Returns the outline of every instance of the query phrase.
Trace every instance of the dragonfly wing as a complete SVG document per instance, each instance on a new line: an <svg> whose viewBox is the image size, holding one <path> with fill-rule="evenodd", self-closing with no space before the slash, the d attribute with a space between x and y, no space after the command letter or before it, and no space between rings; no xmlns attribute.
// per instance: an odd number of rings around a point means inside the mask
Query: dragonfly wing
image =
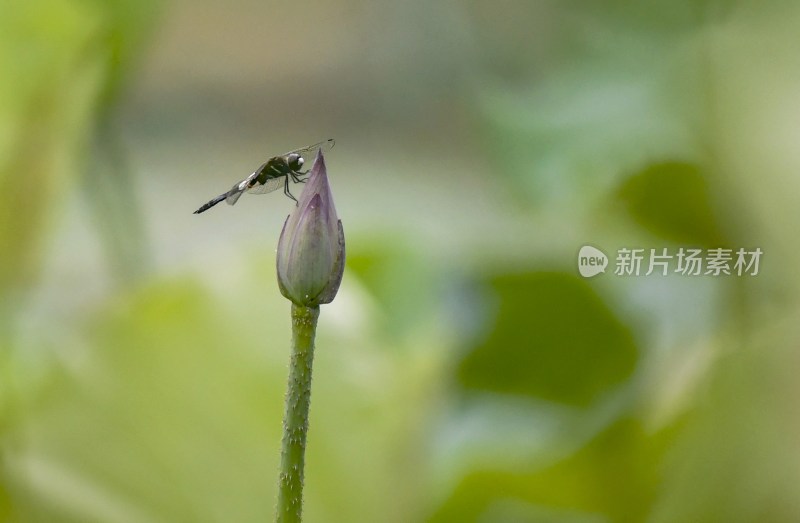
<svg viewBox="0 0 800 523"><path fill-rule="evenodd" d="M243 191L241 191L235 190L237 191L231 190L227 195L225 199L226 201L229 205L233 205L236 203L243 193Z"/></svg>
<svg viewBox="0 0 800 523"><path fill-rule="evenodd" d="M226 194L226 202L230 205L234 205L238 200L246 189L253 175L252 174L247 178L237 183Z"/></svg>
<svg viewBox="0 0 800 523"><path fill-rule="evenodd" d="M262 194L269 193L279 188L284 186L285 182L285 176L278 177L272 178L267 179L265 183L261 184L257 182L253 187L246 189L247 192L251 194Z"/></svg>
<svg viewBox="0 0 800 523"><path fill-rule="evenodd" d="M290 154L300 154L317 149L328 150L330 149L336 144L333 138L311 145L290 151L287 152L279 156L286 156Z"/></svg>

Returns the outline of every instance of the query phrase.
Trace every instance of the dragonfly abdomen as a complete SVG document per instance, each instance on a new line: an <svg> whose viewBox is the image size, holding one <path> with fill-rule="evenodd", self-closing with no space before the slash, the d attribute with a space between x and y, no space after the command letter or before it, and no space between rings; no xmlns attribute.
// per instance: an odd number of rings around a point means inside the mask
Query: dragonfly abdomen
<svg viewBox="0 0 800 523"><path fill-rule="evenodd" d="M193 214L198 214L203 212L209 209L222 201L227 197L227 192L211 200L196 210Z"/></svg>

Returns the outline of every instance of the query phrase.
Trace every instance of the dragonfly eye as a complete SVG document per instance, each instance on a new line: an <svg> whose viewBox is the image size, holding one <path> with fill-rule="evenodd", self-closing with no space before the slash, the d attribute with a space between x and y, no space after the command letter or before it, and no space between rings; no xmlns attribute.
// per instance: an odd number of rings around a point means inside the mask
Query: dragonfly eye
<svg viewBox="0 0 800 523"><path fill-rule="evenodd" d="M288 155L287 160L289 166L292 170L296 171L300 169L303 164L303 158L299 155L301 154L293 153Z"/></svg>

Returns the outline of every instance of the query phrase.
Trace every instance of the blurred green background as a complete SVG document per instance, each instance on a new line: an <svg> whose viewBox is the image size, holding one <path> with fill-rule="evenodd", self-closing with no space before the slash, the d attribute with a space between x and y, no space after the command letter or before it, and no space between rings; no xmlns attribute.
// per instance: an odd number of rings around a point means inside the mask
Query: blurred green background
<svg viewBox="0 0 800 523"><path fill-rule="evenodd" d="M0 1L0 520L15 522L251 522L272 520L290 334L289 305L278 293L273 262L278 235L293 202L278 194L248 197L196 217L191 211L248 174L268 156L334 136L338 144L327 156L330 180L347 237L348 263L338 298L321 309L306 474L305 516L308 522L654 522L800 522L800 414L797 403L800 196L800 56L797 52L800 3L780 0L566 1L316 2L76 0ZM741 247L765 251L758 277L615 276L579 277L575 257L583 244L597 245L613 256L618 248Z"/></svg>

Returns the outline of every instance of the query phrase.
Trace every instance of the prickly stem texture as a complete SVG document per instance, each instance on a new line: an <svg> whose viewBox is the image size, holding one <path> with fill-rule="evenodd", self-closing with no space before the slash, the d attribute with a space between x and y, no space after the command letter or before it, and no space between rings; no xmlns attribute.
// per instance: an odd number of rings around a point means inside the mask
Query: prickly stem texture
<svg viewBox="0 0 800 523"><path fill-rule="evenodd" d="M302 507L302 495L304 475L304 456L308 426L315 331L320 307L306 307L292 304L292 317L293 340L284 418L280 476L276 522L281 523L301 523Z"/></svg>

